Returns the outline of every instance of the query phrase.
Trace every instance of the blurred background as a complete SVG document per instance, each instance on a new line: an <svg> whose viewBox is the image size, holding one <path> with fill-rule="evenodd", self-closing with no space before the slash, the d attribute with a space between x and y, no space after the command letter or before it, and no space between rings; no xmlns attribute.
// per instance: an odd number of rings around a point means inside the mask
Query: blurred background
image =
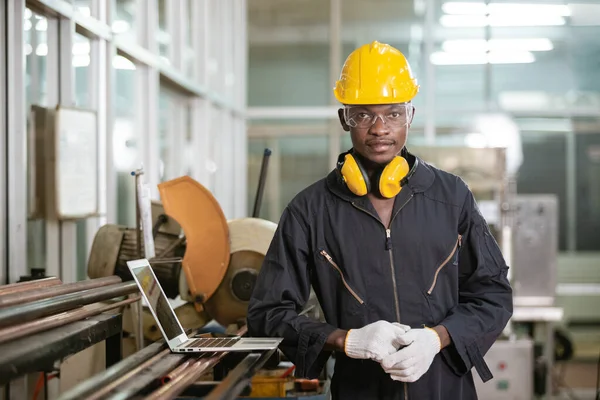
<svg viewBox="0 0 600 400"><path fill-rule="evenodd" d="M352 147L349 136L340 128L332 89L349 52L375 40L395 46L407 56L421 89L414 101L416 115L409 134L408 148L430 163L460 175L470 184L513 269L518 311L506 337L523 334L537 338L532 345L536 360L552 358L552 362L532 369L539 379L525 383L551 389L560 398L591 398L596 392L600 344L600 27L600 1L508 0L458 2L441 0L9 0L0 6L0 133L0 237L0 280L8 284L40 271L73 282L88 278L88 261L98 229L107 224L136 226L136 194L132 171L142 167L153 200L160 200L157 184L188 174L212 192L227 219L243 218L253 214L264 150L271 150L259 217L277 223L284 207L302 189L325 176L334 167L339 153ZM48 122L42 111L66 106L96 113L95 173L79 172L78 179L93 179L94 213L66 218L49 218L43 198L51 195L40 132Z"/></svg>

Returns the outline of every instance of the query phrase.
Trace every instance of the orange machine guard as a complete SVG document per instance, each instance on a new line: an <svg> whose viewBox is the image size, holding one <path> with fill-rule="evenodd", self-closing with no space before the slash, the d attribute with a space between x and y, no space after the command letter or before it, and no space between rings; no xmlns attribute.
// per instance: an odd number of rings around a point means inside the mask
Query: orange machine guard
<svg viewBox="0 0 600 400"><path fill-rule="evenodd" d="M230 247L227 221L219 204L209 190L189 176L183 176L166 182L160 183L158 187L165 212L180 224L185 234L187 243L182 265L192 297L198 305L209 299L215 292L226 273L230 258Z"/></svg>

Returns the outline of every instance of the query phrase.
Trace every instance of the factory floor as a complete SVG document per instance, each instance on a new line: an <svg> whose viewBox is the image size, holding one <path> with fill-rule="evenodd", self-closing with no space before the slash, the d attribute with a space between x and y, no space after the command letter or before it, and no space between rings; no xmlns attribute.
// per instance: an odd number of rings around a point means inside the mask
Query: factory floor
<svg viewBox="0 0 600 400"><path fill-rule="evenodd" d="M552 397L552 400L596 400L596 393L595 389L574 389L571 391L564 391L560 394Z"/></svg>
<svg viewBox="0 0 600 400"><path fill-rule="evenodd" d="M556 371L561 380L560 385L560 394L554 395L553 400L595 400L598 375L598 361L589 359L587 360L576 360L565 363L561 363L556 366Z"/></svg>

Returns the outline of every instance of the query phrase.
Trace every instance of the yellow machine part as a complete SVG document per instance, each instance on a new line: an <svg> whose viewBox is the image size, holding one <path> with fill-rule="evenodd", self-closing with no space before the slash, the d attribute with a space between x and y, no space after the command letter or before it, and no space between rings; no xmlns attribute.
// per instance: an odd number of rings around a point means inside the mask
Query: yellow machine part
<svg viewBox="0 0 600 400"><path fill-rule="evenodd" d="M225 326L236 323L246 317L249 299L266 253L274 235L277 225L270 221L257 218L241 218L228 221L231 244L231 256L227 272L223 280L214 294L205 304L206 311L219 323Z"/></svg>
<svg viewBox="0 0 600 400"><path fill-rule="evenodd" d="M294 389L294 377L283 378L264 376L254 376L251 380L251 392L249 396L244 396L247 398L259 398L272 397L279 398L286 397L287 392Z"/></svg>
<svg viewBox="0 0 600 400"><path fill-rule="evenodd" d="M201 304L207 300L213 295L226 273L230 258L229 235L227 221L220 206L209 190L189 176L185 176L161 183L158 186L165 213L176 220L183 229L187 243L182 265L191 297L196 303L197 309L201 309Z"/></svg>

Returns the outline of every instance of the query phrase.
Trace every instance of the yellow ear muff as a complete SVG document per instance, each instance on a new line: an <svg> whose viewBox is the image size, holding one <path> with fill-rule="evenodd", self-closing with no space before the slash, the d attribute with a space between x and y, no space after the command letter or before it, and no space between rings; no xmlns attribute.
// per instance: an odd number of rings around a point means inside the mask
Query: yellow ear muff
<svg viewBox="0 0 600 400"><path fill-rule="evenodd" d="M353 156L349 154L347 154L344 159L344 163L340 171L342 175L343 179L350 191L359 196L363 196L367 194L368 190L366 181L360 168Z"/></svg>
<svg viewBox="0 0 600 400"><path fill-rule="evenodd" d="M384 169L381 174L379 180L379 190L381 195L386 198L391 198L396 196L402 189L401 184L402 179L409 173L410 168L406 158L397 155Z"/></svg>

